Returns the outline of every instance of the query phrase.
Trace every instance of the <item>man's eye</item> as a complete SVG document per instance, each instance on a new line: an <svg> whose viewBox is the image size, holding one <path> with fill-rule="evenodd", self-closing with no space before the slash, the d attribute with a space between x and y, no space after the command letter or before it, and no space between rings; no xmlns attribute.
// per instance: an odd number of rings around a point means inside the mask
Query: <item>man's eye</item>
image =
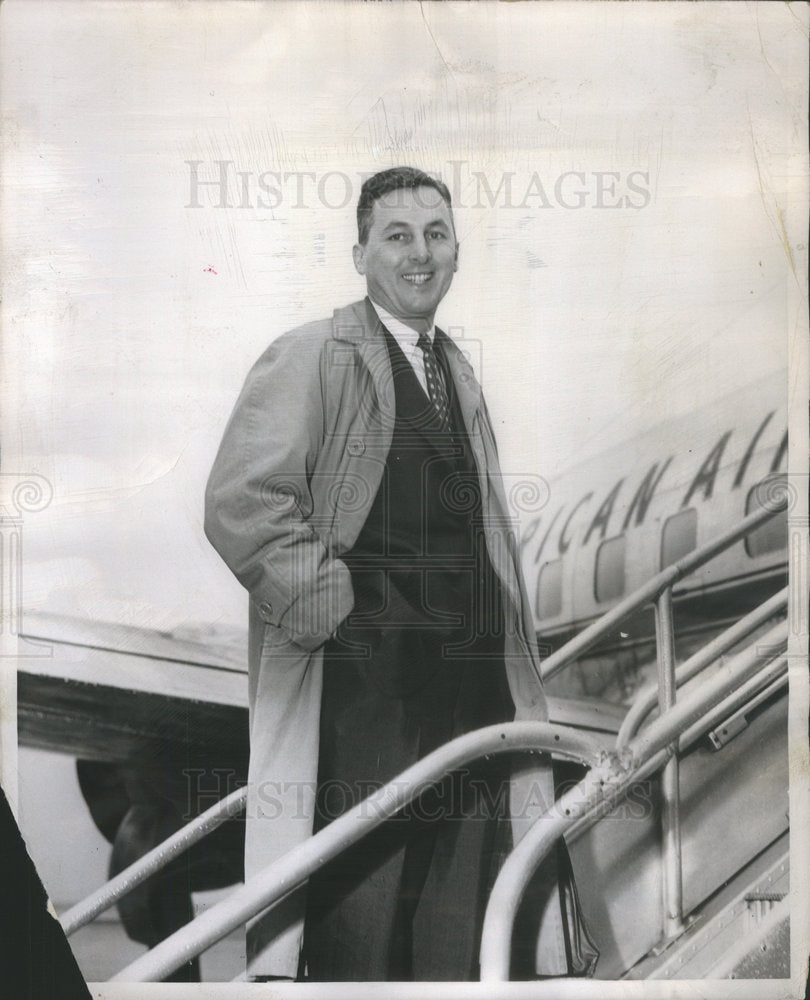
<svg viewBox="0 0 810 1000"><path fill-rule="evenodd" d="M445 240L446 236L443 232L439 231L434 231L429 234L432 239Z"/></svg>
<svg viewBox="0 0 810 1000"><path fill-rule="evenodd" d="M394 233L389 236L389 240L393 240L392 241L396 240L400 240L404 239L404 234L402 233Z"/></svg>

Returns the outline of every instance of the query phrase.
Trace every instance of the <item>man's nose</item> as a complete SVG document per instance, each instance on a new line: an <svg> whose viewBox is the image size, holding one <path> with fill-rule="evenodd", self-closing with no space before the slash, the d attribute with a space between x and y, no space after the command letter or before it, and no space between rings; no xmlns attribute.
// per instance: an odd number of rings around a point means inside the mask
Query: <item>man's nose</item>
<svg viewBox="0 0 810 1000"><path fill-rule="evenodd" d="M413 239L410 248L410 257L415 261L426 261L430 256L430 248L424 237L418 236Z"/></svg>

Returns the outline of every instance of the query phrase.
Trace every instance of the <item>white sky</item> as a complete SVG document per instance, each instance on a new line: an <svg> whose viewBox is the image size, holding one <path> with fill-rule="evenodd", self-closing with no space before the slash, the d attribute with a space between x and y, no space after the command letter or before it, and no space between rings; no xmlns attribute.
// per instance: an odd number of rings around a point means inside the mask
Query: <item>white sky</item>
<svg viewBox="0 0 810 1000"><path fill-rule="evenodd" d="M0 96L4 114L3 201L4 472L36 472L50 480L55 494L48 508L25 519L24 607L161 627L193 622L245 623L245 597L202 535L202 493L222 429L248 368L272 337L364 294L352 266L353 214L361 174L404 162L441 172L456 198L462 265L437 320L473 342L473 354L498 430L505 472L551 476L585 456L786 364L790 342L803 354L805 334L807 6L795 4L575 4L119 3L6 0L0 11ZM216 176L215 160L228 161L232 204L243 196L234 171L243 172L248 207L220 208L210 187L192 208L188 160L202 161L200 178ZM256 206L264 171L297 174L282 186L283 201L272 209ZM476 188L476 171L496 190L506 171L512 172L512 206L491 208ZM596 208L596 172L619 174L603 203L629 195L640 207ZM536 172L551 204L525 195ZM633 174L647 198L627 188Z"/></svg>

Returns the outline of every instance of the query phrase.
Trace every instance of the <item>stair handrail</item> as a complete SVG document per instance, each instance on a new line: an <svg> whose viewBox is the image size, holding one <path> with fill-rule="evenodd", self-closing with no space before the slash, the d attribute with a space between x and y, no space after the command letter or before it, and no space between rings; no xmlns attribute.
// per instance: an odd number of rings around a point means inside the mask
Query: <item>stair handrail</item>
<svg viewBox="0 0 810 1000"><path fill-rule="evenodd" d="M604 757L604 747L598 739L570 728L545 722L525 721L489 726L458 737L429 754L265 868L261 873L198 916L115 975L110 981L136 982L160 980L243 924L293 891L328 861L358 841L455 769L487 755L519 750L552 753L594 768Z"/></svg>
<svg viewBox="0 0 810 1000"><path fill-rule="evenodd" d="M672 707L677 680L675 670L671 615L672 585L719 554L787 507L787 493L782 498L770 496L770 506L747 516L734 528L667 567L577 635L543 662L540 673L545 681L556 674L634 612L653 601L656 607L658 660L661 673L659 680L659 699L662 710ZM213 806L64 914L61 924L67 935L75 932L226 820L244 810L247 792L246 788L240 788ZM201 918L196 918L135 963L144 961L164 944L174 939ZM453 741L418 763L417 767L457 742ZM668 754L669 766L678 764L672 747ZM556 742L550 749L566 756L560 744ZM230 927L211 941L211 945L234 928ZM530 725L551 725L538 723L512 723L507 726ZM185 959L181 958L176 966L164 973L174 971ZM410 773L411 769L393 781L398 781ZM129 965L116 979L133 968ZM212 907L205 916L213 914L217 907ZM498 745L500 750L517 748ZM334 823L318 834L326 833ZM561 732L566 727L552 727ZM196 954L210 946L205 944ZM761 608L751 614L761 614Z"/></svg>
<svg viewBox="0 0 810 1000"><path fill-rule="evenodd" d="M787 607L789 588L786 587L707 643L675 669L676 685L679 689L716 661L738 643ZM616 739L617 747L624 746L639 730L645 719L655 706L658 698L658 687L654 686L639 692L621 724Z"/></svg>
<svg viewBox="0 0 810 1000"><path fill-rule="evenodd" d="M677 741L677 753L683 754L708 733L736 711L746 706L754 695L766 693L772 694L789 684L788 659L777 653L773 659L763 664L761 670L720 701L681 733ZM582 823L574 822L566 838L567 842L573 842L593 824L587 816ZM626 747L615 750L617 756L627 755L631 752ZM648 771L641 777L645 777L653 771Z"/></svg>
<svg viewBox="0 0 810 1000"><path fill-rule="evenodd" d="M540 675L543 682L553 677L639 610L652 603L654 609L656 660L658 674L657 697L660 714L676 705L677 685L673 612L673 588L676 582L693 572L738 542L786 508L789 495L782 477L773 477L760 484L770 489L760 510L743 518L737 525L667 566L541 663ZM661 814L663 873L662 904L666 938L673 939L684 930L683 909L679 774L680 764L676 745L672 745L661 776Z"/></svg>
<svg viewBox="0 0 810 1000"><path fill-rule="evenodd" d="M247 798L247 787L243 786L232 792L178 830L111 879L97 890L65 912L59 920L66 936L72 935L131 891L226 821L244 811Z"/></svg>
<svg viewBox="0 0 810 1000"><path fill-rule="evenodd" d="M692 739L715 724L710 706L720 706L724 712L747 700L746 684L756 679L756 671L778 662L787 640L787 624L782 622L761 638L768 652L749 650L728 662L715 675L657 720L621 754L606 754L599 741L562 726L546 723L510 723L468 733L441 747L264 870L259 876L202 914L114 976L111 981L131 982L160 980L295 889L326 862L365 835L454 768L486 754L522 749L559 754L591 768L585 779L552 806L553 818L544 815L532 826L506 861L495 887L518 866L538 834L543 834L540 855L529 855L527 880L554 841L570 827L590 825L604 812L609 811L630 785L663 767L672 752L668 745L679 732ZM482 937L482 978L501 979L497 968L492 975L493 929L485 923L486 938ZM589 801L589 783L595 787L595 802ZM629 755L640 761L636 767L628 768ZM511 938L510 921L506 943L507 957ZM486 913L489 919L495 889ZM486 940L491 951L483 952Z"/></svg>
<svg viewBox="0 0 810 1000"><path fill-rule="evenodd" d="M744 517L736 527L716 537L663 569L610 609L544 660L541 666L541 677L544 682L553 677L612 631L632 614L658 599L678 581L698 569L782 511L786 509L788 500L787 493L779 494L779 482L774 482L775 495L768 498L771 505Z"/></svg>
<svg viewBox="0 0 810 1000"><path fill-rule="evenodd" d="M509 973L512 930L517 910L532 874L559 838L570 832L575 825L579 832L613 809L632 784L664 767L673 754L673 746L686 731L711 727L712 710L735 693L741 701L743 688L765 667L782 659L787 646L788 623L780 622L760 638L762 643L736 655L664 713L604 764L590 770L582 780L554 803L553 816L542 816L516 845L501 869L490 896L484 920L480 957L482 981L507 981Z"/></svg>

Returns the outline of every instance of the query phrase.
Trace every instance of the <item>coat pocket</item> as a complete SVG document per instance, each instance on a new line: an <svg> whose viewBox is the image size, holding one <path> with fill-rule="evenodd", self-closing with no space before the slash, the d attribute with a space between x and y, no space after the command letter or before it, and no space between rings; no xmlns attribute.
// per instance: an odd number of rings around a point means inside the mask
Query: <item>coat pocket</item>
<svg viewBox="0 0 810 1000"><path fill-rule="evenodd" d="M281 627L268 623L264 625L261 647L260 647L263 654L267 651L283 645L291 641L289 635Z"/></svg>

